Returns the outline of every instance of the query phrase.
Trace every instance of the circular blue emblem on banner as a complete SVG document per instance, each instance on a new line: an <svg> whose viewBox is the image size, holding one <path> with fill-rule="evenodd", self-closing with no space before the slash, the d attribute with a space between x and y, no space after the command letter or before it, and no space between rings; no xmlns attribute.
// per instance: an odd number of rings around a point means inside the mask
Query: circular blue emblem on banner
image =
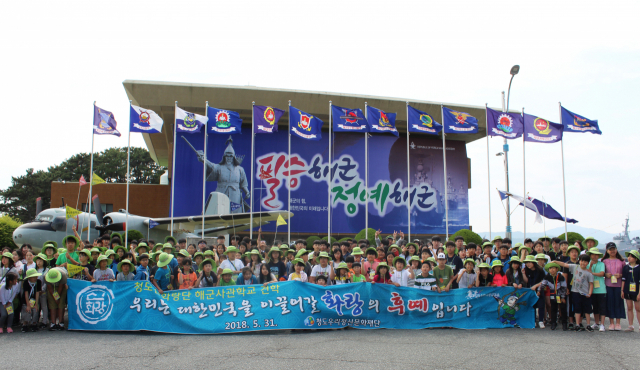
<svg viewBox="0 0 640 370"><path fill-rule="evenodd" d="M114 304L114 295L112 291L105 286L99 285L93 285L85 288L78 293L76 297L77 314L84 323L91 324L97 324L98 322L107 320L111 314Z"/></svg>

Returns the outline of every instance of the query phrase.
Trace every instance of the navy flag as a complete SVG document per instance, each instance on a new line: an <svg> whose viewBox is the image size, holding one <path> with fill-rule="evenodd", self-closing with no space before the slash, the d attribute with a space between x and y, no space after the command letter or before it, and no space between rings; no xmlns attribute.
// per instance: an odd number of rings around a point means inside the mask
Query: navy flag
<svg viewBox="0 0 640 370"><path fill-rule="evenodd" d="M175 117L176 129L177 132L190 133L190 134L200 132L202 127L207 125L208 117L203 116L196 114L188 112L178 107L176 107Z"/></svg>
<svg viewBox="0 0 640 370"><path fill-rule="evenodd" d="M529 142L552 143L562 140L563 130L563 126L560 124L551 122L542 118L524 113L524 133L525 137L524 140Z"/></svg>
<svg viewBox="0 0 640 370"><path fill-rule="evenodd" d="M93 132L94 134L103 135L114 135L120 137L121 135L117 129L117 123L112 113L98 107L94 103L94 111Z"/></svg>
<svg viewBox="0 0 640 370"><path fill-rule="evenodd" d="M366 119L361 109L351 109L343 108L332 104L332 117L333 131L338 132L368 132L368 127Z"/></svg>
<svg viewBox="0 0 640 370"><path fill-rule="evenodd" d="M597 120L590 120L580 115L574 113L570 111L563 107L561 107L561 121L564 127L564 131L569 132L574 132L581 133L588 132L601 135L602 133L599 128Z"/></svg>
<svg viewBox="0 0 640 370"><path fill-rule="evenodd" d="M496 111L486 107L487 115L487 132L489 136L500 136L509 139L513 139L521 137L523 133L523 119L521 114L508 113Z"/></svg>
<svg viewBox="0 0 640 370"><path fill-rule="evenodd" d="M281 117L284 113L284 111L280 109L267 106L262 106L254 105L253 107L254 127L254 133L271 133L278 132L278 122Z"/></svg>
<svg viewBox="0 0 640 370"><path fill-rule="evenodd" d="M242 119L240 119L239 113L231 111L209 107L208 106L207 115L209 121L208 125L210 128L207 132L214 134L240 134L241 132Z"/></svg>
<svg viewBox="0 0 640 370"><path fill-rule="evenodd" d="M321 130L323 123L323 121L294 107L290 107L289 111L290 129L291 134L298 137L309 140L321 140Z"/></svg>
<svg viewBox="0 0 640 370"><path fill-rule="evenodd" d="M391 133L396 136L400 136L395 126L396 117L396 113L387 113L379 109L367 105L367 120L369 127L369 132Z"/></svg>
<svg viewBox="0 0 640 370"><path fill-rule="evenodd" d="M443 115L443 124L445 133L472 134L478 132L478 122L476 118L467 113L453 110L446 107L442 107Z"/></svg>
<svg viewBox="0 0 640 370"><path fill-rule="evenodd" d="M420 133L424 133L429 134L436 135L442 130L443 126L435 121L433 117L425 112L419 110L412 107L413 106L408 105L408 128L409 132Z"/></svg>
<svg viewBox="0 0 640 370"><path fill-rule="evenodd" d="M161 133L163 124L163 120L158 114L151 110L132 105L130 107L130 132L149 133L147 134L157 133Z"/></svg>

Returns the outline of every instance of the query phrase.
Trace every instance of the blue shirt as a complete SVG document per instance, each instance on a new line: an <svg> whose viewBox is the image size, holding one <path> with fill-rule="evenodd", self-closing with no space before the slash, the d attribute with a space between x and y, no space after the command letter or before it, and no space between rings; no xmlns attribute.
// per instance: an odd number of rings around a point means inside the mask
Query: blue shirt
<svg viewBox="0 0 640 370"><path fill-rule="evenodd" d="M134 280L143 280L148 281L149 279L149 269L148 267L138 266L136 270L136 274L135 275Z"/></svg>
<svg viewBox="0 0 640 370"><path fill-rule="evenodd" d="M155 278L161 290L166 290L171 282L171 270L167 268L169 266L165 266L165 267L160 268L156 271Z"/></svg>
<svg viewBox="0 0 640 370"><path fill-rule="evenodd" d="M170 267L170 271L174 271L177 266L178 268L178 262L176 258L174 257L168 265Z"/></svg>
<svg viewBox="0 0 640 370"><path fill-rule="evenodd" d="M510 260L510 257L505 258L507 259L502 259L498 257L499 258L495 258L491 261L492 263L497 260L501 262L503 265L503 273L505 272L508 267L508 264Z"/></svg>

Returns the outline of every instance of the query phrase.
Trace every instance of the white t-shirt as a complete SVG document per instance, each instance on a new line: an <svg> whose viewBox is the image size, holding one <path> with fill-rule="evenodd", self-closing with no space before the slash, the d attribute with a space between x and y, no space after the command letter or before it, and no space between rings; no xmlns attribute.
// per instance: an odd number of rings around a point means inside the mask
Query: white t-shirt
<svg viewBox="0 0 640 370"><path fill-rule="evenodd" d="M331 272L331 267L332 266L328 265L324 268L323 268L319 265L315 265L313 268L311 273L311 277L316 277L320 275L325 276L328 280Z"/></svg>
<svg viewBox="0 0 640 370"><path fill-rule="evenodd" d="M241 272L242 268L244 268L244 265L241 260L235 259L232 261L228 260L225 260L220 264L219 268L224 270L226 268L231 270L235 273L236 272Z"/></svg>
<svg viewBox="0 0 640 370"><path fill-rule="evenodd" d="M391 279L392 282L397 283L401 286L406 287L408 286L408 281L410 273L410 272L406 270L402 270L400 271L396 271L392 274Z"/></svg>

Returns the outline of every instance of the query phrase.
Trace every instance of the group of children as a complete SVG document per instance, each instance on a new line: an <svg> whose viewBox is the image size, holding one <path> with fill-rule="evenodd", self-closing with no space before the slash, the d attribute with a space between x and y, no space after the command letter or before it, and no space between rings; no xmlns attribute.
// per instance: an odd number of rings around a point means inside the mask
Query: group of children
<svg viewBox="0 0 640 370"><path fill-rule="evenodd" d="M164 243L156 243L152 240L133 241L126 249L122 244L122 238L117 233L99 238L89 248L89 242L81 242L77 235L64 237L61 248L53 241L44 242L41 253L34 254L30 245L24 245L13 253L3 250L0 274L0 332L12 332L12 323L22 322L22 332L42 330L64 330L64 312L66 304L67 279L78 279L92 282L145 280L151 282L160 294L172 290L235 285L268 284L283 281L301 281L325 286L364 282L415 288L437 292L447 292L453 289L509 286L518 289L532 289L538 294L537 319L540 329L549 324L554 331L559 322L564 330L604 331L605 316L610 318L609 330L621 330L620 320L625 318L624 303L625 299L629 318L629 331L633 331L633 315L634 309L640 324L640 304L638 292L640 254L636 251L627 252L628 265L618 252L614 243L607 244L607 254L603 256L597 249L597 239L586 238L586 251L579 242L569 247L567 241L545 238L534 242L527 238L524 244L512 246L510 240L497 237L480 245L467 244L459 237L443 245L437 236L425 243L419 240L409 243L395 235L381 241L376 232L376 246L370 246L366 239L329 244L326 240L317 240L309 250L305 240L298 240L290 246L276 242L270 249L258 235L258 240L233 236L228 247L224 237L219 237L215 246L210 246L203 240L188 246L185 239L166 238ZM591 313L596 321L591 325ZM588 326L581 325L584 317Z"/></svg>

